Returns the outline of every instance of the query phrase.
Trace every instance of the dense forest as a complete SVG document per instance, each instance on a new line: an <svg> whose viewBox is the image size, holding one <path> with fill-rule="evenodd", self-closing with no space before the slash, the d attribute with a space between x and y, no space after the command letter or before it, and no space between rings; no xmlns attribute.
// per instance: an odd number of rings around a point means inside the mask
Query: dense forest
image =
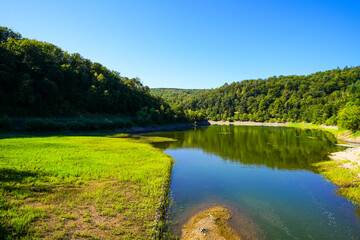
<svg viewBox="0 0 360 240"><path fill-rule="evenodd" d="M123 116L135 116L137 124L144 125L151 123L165 123L177 121L187 121L186 113L179 111L174 111L162 98L151 95L148 87L142 85L139 79L123 77L117 72L110 70L98 63L94 63L76 53L71 54L50 43L24 38L19 34L5 27L0 27L0 115L6 115L12 117L45 117L50 118L61 117L96 116L102 115Z"/></svg>
<svg viewBox="0 0 360 240"><path fill-rule="evenodd" d="M182 108L192 110L204 115L213 120L225 120L232 121L236 120L247 121L293 122L297 121L331 125L341 124L344 128L356 130L359 129L360 119L360 67L346 67L343 69L337 69L323 72L319 72L305 76L276 76L265 79L251 80L246 80L223 85L222 87L216 89L206 90L196 94L189 94L184 98L180 98L176 101L177 95L167 95L167 99L174 98L168 102L175 108L181 106Z"/></svg>
<svg viewBox="0 0 360 240"><path fill-rule="evenodd" d="M171 105L183 105L187 100L189 98L195 95L199 95L205 91L205 89L187 89L167 88L152 88L151 90L150 88L150 93L155 96L161 97Z"/></svg>
<svg viewBox="0 0 360 240"><path fill-rule="evenodd" d="M200 121L205 119L234 121L238 120L247 121L293 122L298 121L332 125L338 124L342 127L349 129L356 130L360 129L360 67L355 67L319 72L305 76L276 76L265 79L248 80L224 85L216 89L207 90L197 89L150 89L142 84L138 78L129 78L121 76L118 72L112 71L98 63L94 63L76 53L71 54L50 43L24 38L19 34L5 27L0 27L0 116L21 117L40 117L45 118L91 116L130 116L136 125L145 125L153 123L169 123L177 121Z"/></svg>

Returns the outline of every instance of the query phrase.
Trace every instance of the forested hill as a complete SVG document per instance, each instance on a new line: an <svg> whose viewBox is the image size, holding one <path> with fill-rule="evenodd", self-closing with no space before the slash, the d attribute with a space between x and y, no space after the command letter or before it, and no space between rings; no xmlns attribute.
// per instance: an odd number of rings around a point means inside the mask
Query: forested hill
<svg viewBox="0 0 360 240"><path fill-rule="evenodd" d="M172 105L178 105L185 101L186 102L190 97L198 95L204 92L206 90L204 89L187 89L167 88L151 88L150 91L151 94L162 98Z"/></svg>
<svg viewBox="0 0 360 240"><path fill-rule="evenodd" d="M324 72L319 72L305 76L283 76L273 77L263 80L247 80L230 84L226 84L219 88L205 91L197 95L190 96L184 99L180 98L179 101L169 101L174 107L178 106L205 114L210 119L216 120L271 121L301 121L317 123L324 123L334 125L337 123L339 111L343 109L353 107L352 112L360 103L360 67L355 67L349 68L347 67L343 69L337 69Z"/></svg>
<svg viewBox="0 0 360 240"><path fill-rule="evenodd" d="M164 120L173 120L176 115L162 99L151 95L148 87L142 85L139 79L123 77L117 72L110 70L98 63L94 63L82 57L77 53L71 54L50 43L27 39L5 27L0 27L0 115L5 114L12 116L52 117L61 116L76 116L80 114L110 114L141 115L151 114L151 119Z"/></svg>

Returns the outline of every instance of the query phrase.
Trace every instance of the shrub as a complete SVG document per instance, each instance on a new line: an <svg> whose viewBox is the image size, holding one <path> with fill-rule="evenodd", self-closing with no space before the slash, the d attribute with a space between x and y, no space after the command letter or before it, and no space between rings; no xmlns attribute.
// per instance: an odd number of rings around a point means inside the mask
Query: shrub
<svg viewBox="0 0 360 240"><path fill-rule="evenodd" d="M338 123L340 128L346 129L354 131L354 132L359 130L360 128L360 107L358 106L348 106L341 110L339 114Z"/></svg>
<svg viewBox="0 0 360 240"><path fill-rule="evenodd" d="M149 112L147 107L143 107L142 109L137 112L136 113L136 117L135 122L137 125L144 126L149 125L151 122L151 116Z"/></svg>
<svg viewBox="0 0 360 240"><path fill-rule="evenodd" d="M60 122L56 122L48 119L27 119L29 120L25 120L23 124L23 129L29 131L60 131L65 129L65 124Z"/></svg>
<svg viewBox="0 0 360 240"><path fill-rule="evenodd" d="M332 126L337 125L338 119L338 117L334 115L334 116L331 117L325 121L325 125L330 126Z"/></svg>
<svg viewBox="0 0 360 240"><path fill-rule="evenodd" d="M4 115L4 116L0 118L0 130L7 131L11 130L12 126L12 122L10 118L6 115Z"/></svg>

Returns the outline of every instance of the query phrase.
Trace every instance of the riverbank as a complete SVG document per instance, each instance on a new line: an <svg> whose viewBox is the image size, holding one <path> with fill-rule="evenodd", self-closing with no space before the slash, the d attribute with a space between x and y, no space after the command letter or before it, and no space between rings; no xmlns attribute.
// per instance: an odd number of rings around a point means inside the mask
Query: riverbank
<svg viewBox="0 0 360 240"><path fill-rule="evenodd" d="M116 132L125 133L141 133L152 132L169 131L184 130L200 126L208 126L212 124L204 120L204 122L194 123L179 123L164 125L152 125L144 127L132 127L121 129L116 130Z"/></svg>
<svg viewBox="0 0 360 240"><path fill-rule="evenodd" d="M210 122L204 121L203 122L193 123L177 123L160 125L154 124L146 126L133 126L113 129L113 130L109 129L105 129L81 130L73 130L75 131L67 130L56 131L50 130L24 131L6 131L0 132L0 138L5 138L8 136L19 136L17 137L26 136L48 136L61 134L61 136L67 136L80 135L85 136L83 135L90 136L108 134L122 134L120 133L135 134L152 132L173 131L190 129L192 128L202 126L210 126Z"/></svg>
<svg viewBox="0 0 360 240"><path fill-rule="evenodd" d="M345 197L354 203L355 205L360 206L360 141L359 132L355 133L351 133L347 131L341 131L335 126L329 126L299 123L291 123L287 126L294 127L316 129L328 131L334 134L338 141L347 143L354 144L351 148L338 152L330 153L329 156L330 161L325 161L315 164L321 174L340 188L336 192L340 195Z"/></svg>
<svg viewBox="0 0 360 240"><path fill-rule="evenodd" d="M287 123L279 123L261 122L241 121L227 122L229 121L214 121L210 120L208 121L210 125L226 125L243 126L261 126L278 127L286 127L287 125Z"/></svg>
<svg viewBox="0 0 360 240"><path fill-rule="evenodd" d="M329 180L339 187L338 194L347 198L352 201L355 205L360 206L360 147L353 148L349 148L343 151L329 154L330 161L326 161L315 164L319 169L320 173L326 177Z"/></svg>
<svg viewBox="0 0 360 240"><path fill-rule="evenodd" d="M45 136L40 137L28 136L8 136L0 140L0 239L72 239L76 238L103 239L150 239L156 234L162 207L166 206L168 194L167 189L171 178L172 158L150 144L155 142L174 141L170 139L157 137L130 136L125 134L107 136L104 134L100 136Z"/></svg>

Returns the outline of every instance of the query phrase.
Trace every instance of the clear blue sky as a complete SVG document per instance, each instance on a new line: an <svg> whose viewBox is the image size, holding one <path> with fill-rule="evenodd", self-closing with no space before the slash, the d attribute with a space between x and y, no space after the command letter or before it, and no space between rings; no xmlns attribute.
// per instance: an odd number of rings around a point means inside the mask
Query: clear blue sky
<svg viewBox="0 0 360 240"><path fill-rule="evenodd" d="M122 76L139 77L144 84L151 87L204 88L215 88L227 83L249 79L265 78L276 75L289 75L293 74L304 75L319 71L360 65L360 0L244 0L232 1L220 0L216 1L206 0L169 0L165 1L145 0L108 1L52 0L27 0L23 1L13 0L0 0L0 25L9 27L26 37L52 43L71 53L77 52L94 62L99 62L110 69L120 72Z"/></svg>

